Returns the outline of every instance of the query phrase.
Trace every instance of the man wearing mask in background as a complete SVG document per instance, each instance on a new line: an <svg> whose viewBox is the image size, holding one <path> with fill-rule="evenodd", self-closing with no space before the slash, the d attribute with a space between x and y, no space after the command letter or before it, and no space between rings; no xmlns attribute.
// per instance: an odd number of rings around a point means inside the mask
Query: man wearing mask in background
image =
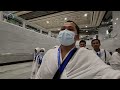
<svg viewBox="0 0 120 90"><path fill-rule="evenodd" d="M32 70L30 79L31 77L31 80L34 76L35 74L34 70L35 71L36 58L40 50L39 46L38 48L37 46L34 50L33 57Z"/></svg>
<svg viewBox="0 0 120 90"><path fill-rule="evenodd" d="M120 48L118 48L116 52L113 53L110 61L110 65L111 65L113 69L118 70L120 70Z"/></svg>
<svg viewBox="0 0 120 90"><path fill-rule="evenodd" d="M34 79L37 72L42 62L42 59L44 55L45 51L45 49L43 48L39 49L37 49L37 54L34 61L33 66L31 77L31 79ZM39 50L39 51L38 52L38 50Z"/></svg>
<svg viewBox="0 0 120 90"><path fill-rule="evenodd" d="M43 59L43 61L40 67L36 76L36 79L108 79L106 78L111 79L109 78L113 79L120 78L120 71L118 70L113 70L110 66L105 64L97 55L90 50L88 50L85 48L83 48L77 49L75 45L76 41L79 40L79 27L72 21L69 21L65 22L59 33L58 38L61 44L60 47L53 49L48 50L44 56Z"/></svg>
<svg viewBox="0 0 120 90"><path fill-rule="evenodd" d="M109 61L111 58L111 57L110 53L106 50L100 48L100 46L101 44L99 39L94 39L91 41L91 45L93 48L93 50L97 56L101 58L105 63L109 65Z"/></svg>

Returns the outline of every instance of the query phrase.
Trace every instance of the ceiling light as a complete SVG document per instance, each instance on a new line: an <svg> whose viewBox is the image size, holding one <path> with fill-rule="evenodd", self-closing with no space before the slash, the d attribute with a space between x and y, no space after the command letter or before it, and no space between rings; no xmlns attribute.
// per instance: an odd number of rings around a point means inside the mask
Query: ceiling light
<svg viewBox="0 0 120 90"><path fill-rule="evenodd" d="M116 24L115 22L114 24Z"/></svg>
<svg viewBox="0 0 120 90"><path fill-rule="evenodd" d="M87 13L83 15L86 17L87 15Z"/></svg>
<svg viewBox="0 0 120 90"><path fill-rule="evenodd" d="M57 29L60 30L60 29L61 28Z"/></svg>
<svg viewBox="0 0 120 90"><path fill-rule="evenodd" d="M118 18L115 19L118 20Z"/></svg>
<svg viewBox="0 0 120 90"><path fill-rule="evenodd" d="M46 21L46 23L49 23L49 21Z"/></svg>
<svg viewBox="0 0 120 90"><path fill-rule="evenodd" d="M86 32L88 32L87 30Z"/></svg>
<svg viewBox="0 0 120 90"><path fill-rule="evenodd" d="M87 27L89 26L84 26Z"/></svg>
<svg viewBox="0 0 120 90"><path fill-rule="evenodd" d="M83 36L80 37L83 38Z"/></svg>
<svg viewBox="0 0 120 90"><path fill-rule="evenodd" d="M67 18L64 18L64 20L67 20Z"/></svg>
<svg viewBox="0 0 120 90"><path fill-rule="evenodd" d="M108 30L106 30L106 34L109 34Z"/></svg>

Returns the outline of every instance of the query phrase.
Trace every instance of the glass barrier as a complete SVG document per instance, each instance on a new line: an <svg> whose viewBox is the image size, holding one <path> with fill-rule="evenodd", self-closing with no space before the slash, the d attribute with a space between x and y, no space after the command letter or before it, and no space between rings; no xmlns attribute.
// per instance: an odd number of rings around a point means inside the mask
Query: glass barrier
<svg viewBox="0 0 120 90"><path fill-rule="evenodd" d="M20 19L14 18L14 16L9 16L11 15L7 16L3 15L4 22L5 21L6 21L13 24L17 25L22 27L23 25L22 21L18 20Z"/></svg>
<svg viewBox="0 0 120 90"><path fill-rule="evenodd" d="M37 28L40 26L34 27L37 25L32 25L30 24L25 20L12 14L7 14L3 13L3 21L4 21L17 25L21 27L25 27L24 28L32 30L38 33L41 33L45 35L48 35L48 32L43 30L45 29L43 28ZM42 33L41 31L42 29ZM23 25L24 24L26 25ZM55 37L54 36L54 38L55 38Z"/></svg>
<svg viewBox="0 0 120 90"><path fill-rule="evenodd" d="M38 29L34 27L29 25L25 25L25 28L32 30L34 30L36 32L40 33L40 29L39 31Z"/></svg>

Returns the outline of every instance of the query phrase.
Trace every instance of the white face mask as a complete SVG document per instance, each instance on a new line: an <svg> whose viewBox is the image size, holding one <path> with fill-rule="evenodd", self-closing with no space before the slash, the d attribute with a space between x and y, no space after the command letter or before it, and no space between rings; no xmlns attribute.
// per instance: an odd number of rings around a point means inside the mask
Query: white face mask
<svg viewBox="0 0 120 90"><path fill-rule="evenodd" d="M71 45L75 42L74 37L75 37L75 33L66 29L64 30L59 32L58 38L61 44L65 46L67 46Z"/></svg>

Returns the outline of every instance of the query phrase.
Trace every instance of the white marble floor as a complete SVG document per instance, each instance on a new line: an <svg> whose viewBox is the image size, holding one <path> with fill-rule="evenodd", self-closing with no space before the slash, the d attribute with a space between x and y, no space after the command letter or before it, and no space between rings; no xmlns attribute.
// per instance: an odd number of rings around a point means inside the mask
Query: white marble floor
<svg viewBox="0 0 120 90"><path fill-rule="evenodd" d="M29 79L31 74L32 66L32 62L25 62L27 63L22 63L10 65L0 66L0 79Z"/></svg>

